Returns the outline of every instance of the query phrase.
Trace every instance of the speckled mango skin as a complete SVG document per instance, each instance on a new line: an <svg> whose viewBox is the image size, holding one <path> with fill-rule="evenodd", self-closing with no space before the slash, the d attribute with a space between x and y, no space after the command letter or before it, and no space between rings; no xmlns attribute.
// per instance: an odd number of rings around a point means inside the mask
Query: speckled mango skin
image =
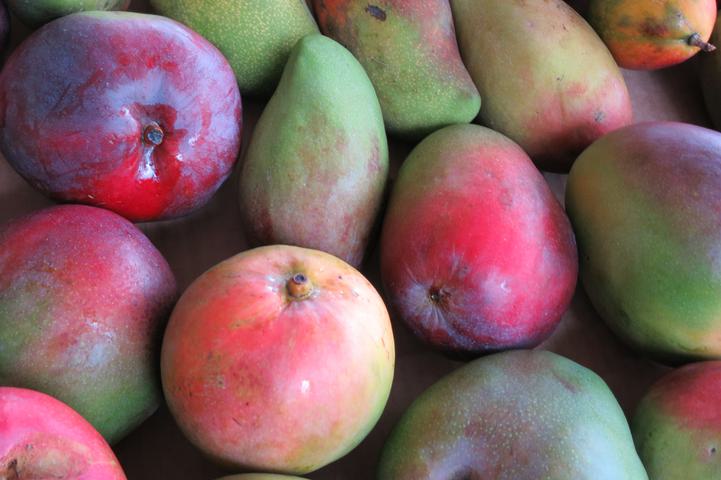
<svg viewBox="0 0 721 480"><path fill-rule="evenodd" d="M296 45L278 87L255 127L243 165L240 180L241 211L250 240L256 244L289 244L326 251L355 266L360 264L380 207L388 175L388 148L381 110L372 85L362 67L349 51L330 38L317 34L307 36Z"/></svg>
<svg viewBox="0 0 721 480"><path fill-rule="evenodd" d="M116 442L154 412L161 400L157 365L160 330L176 296L175 280L167 262L144 235L134 225L112 212L88 206L69 205L49 208L11 222L0 231L0 385L30 388L53 395L79 412L111 443Z"/></svg>
<svg viewBox="0 0 721 480"><path fill-rule="evenodd" d="M484 101L479 117L483 124L509 137L521 146L542 170L567 172L578 154L592 142L606 133L630 123L632 119L632 107L623 76L604 44L582 17L561 0L451 0L461 55Z"/></svg>
<svg viewBox="0 0 721 480"><path fill-rule="evenodd" d="M456 40L449 0L429 0L421 2L406 0L383 0L375 2L356 0L315 0L314 4L320 27L325 34L337 40L351 51L364 67L375 88L383 111L386 127L389 133L412 138L420 138L447 125L471 122L478 114L481 104L481 98L461 59Z"/></svg>
<svg viewBox="0 0 721 480"><path fill-rule="evenodd" d="M536 346L552 332L569 304L575 288L578 268L575 241L568 219L543 177L520 147L499 133L476 125L454 125L433 133L413 150L402 166L391 196L381 235L381 275L389 303L397 314L422 340L436 348L456 355L473 356L503 349Z"/></svg>
<svg viewBox="0 0 721 480"><path fill-rule="evenodd" d="M126 10L129 6L132 0L5 0L7 4L11 9L25 25L32 27L36 27L40 25L56 18L74 13L86 11L113 10Z"/></svg>
<svg viewBox="0 0 721 480"><path fill-rule="evenodd" d="M356 270L335 257L316 250L277 245L246 251L221 263L199 277L182 296L172 314L163 342L161 365L164 393L172 414L189 440L212 458L234 469L303 475L317 469L345 455L363 440L381 415L387 401L393 377L395 353L390 320L383 301L370 283ZM298 274L303 274L313 286L308 297L293 299L286 284Z"/></svg>
<svg viewBox="0 0 721 480"><path fill-rule="evenodd" d="M271 94L276 86L293 47L303 36L318 32L318 28L305 0L150 0L150 4L158 13L175 19L187 25L213 43L227 58L235 73L242 94L267 96Z"/></svg>
<svg viewBox="0 0 721 480"><path fill-rule="evenodd" d="M664 68L683 62L699 52L701 48L688 44L688 38L696 32L702 41L708 41L715 23L717 12L716 0L592 0L589 5L588 19L608 47L618 64L624 68L650 70Z"/></svg>
<svg viewBox="0 0 721 480"><path fill-rule="evenodd" d="M714 126L717 130L721 130L721 50L707 55L701 55L698 60L699 70L699 76L706 107ZM721 22L718 22L714 29L709 42L720 47L721 47Z"/></svg>
<svg viewBox="0 0 721 480"><path fill-rule="evenodd" d="M651 387L638 406L631 424L632 431L639 455L644 464L651 480L721 480L721 361L710 361L687 365L668 374Z"/></svg>
<svg viewBox="0 0 721 480"><path fill-rule="evenodd" d="M721 358L721 217L717 214L721 209L721 134L696 126L671 122L637 124L614 132L596 142L580 156L569 175L566 196L566 207L574 228L579 248L581 280L595 308L613 330L634 347L662 360L675 361Z"/></svg>
<svg viewBox="0 0 721 480"><path fill-rule="evenodd" d="M648 480L645 471L635 451L630 431L622 410L603 380L591 371L563 357L549 352L519 350L492 355L469 363L438 381L413 402L394 429L383 450L378 471L378 480L446 480L467 479L522 480Z"/></svg>
<svg viewBox="0 0 721 480"><path fill-rule="evenodd" d="M112 450L100 434L83 418L71 408L53 397L36 391L9 387L0 387L0 478L4 480L46 480L50 479L95 480L126 480L126 476Z"/></svg>

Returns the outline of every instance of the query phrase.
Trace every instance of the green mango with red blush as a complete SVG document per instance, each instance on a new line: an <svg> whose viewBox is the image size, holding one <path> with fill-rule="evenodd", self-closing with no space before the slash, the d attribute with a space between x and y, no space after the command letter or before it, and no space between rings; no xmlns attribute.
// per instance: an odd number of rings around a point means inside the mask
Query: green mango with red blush
<svg viewBox="0 0 721 480"><path fill-rule="evenodd" d="M490 479L498 480L647 480L647 476L634 448L632 437L624 414L608 386L596 374L568 359L547 351L518 350L488 356L465 365L438 381L414 401L398 422L383 449L378 470L378 480Z"/></svg>
<svg viewBox="0 0 721 480"><path fill-rule="evenodd" d="M721 218L718 214L721 209L721 134L698 126L673 122L651 122L630 126L613 132L594 143L579 157L569 175L566 196L566 207L575 230L579 251L581 280L596 310L615 332L632 346L660 360L676 362L692 360L721 358Z"/></svg>
<svg viewBox="0 0 721 480"><path fill-rule="evenodd" d="M304 37L295 47L276 91L260 117L253 133L240 176L241 213L251 241L256 244L288 244L326 251L355 266L360 264L380 207L388 175L388 148L381 109L373 87L363 68L348 50L330 38L316 34Z"/></svg>
<svg viewBox="0 0 721 480"><path fill-rule="evenodd" d="M29 388L52 395L79 412L111 443L116 442L152 414L161 402L160 381L157 365L160 335L165 320L176 297L175 277L165 259L136 226L110 211L88 206L66 205L42 210L11 222L0 230L0 385Z"/></svg>
<svg viewBox="0 0 721 480"><path fill-rule="evenodd" d="M592 142L606 133L630 123L632 119L632 106L624 78L610 53L601 40L581 16L561 0L451 0L461 55L483 99L480 117L483 124L509 137L521 146L542 170L567 172L578 154Z"/></svg>
<svg viewBox="0 0 721 480"><path fill-rule="evenodd" d="M450 6L447 0L429 0L421 2L409 2L405 0L383 0L371 3L360 0L315 0L314 5L322 31L345 46L356 56L367 72L376 90L383 111L386 127L389 133L415 138L421 137L447 125L472 121L479 112L481 98L462 61L458 49Z"/></svg>
<svg viewBox="0 0 721 480"><path fill-rule="evenodd" d="M652 480L721 480L721 360L690 364L667 374L651 387L639 403L631 423L634 438L638 452Z"/></svg>

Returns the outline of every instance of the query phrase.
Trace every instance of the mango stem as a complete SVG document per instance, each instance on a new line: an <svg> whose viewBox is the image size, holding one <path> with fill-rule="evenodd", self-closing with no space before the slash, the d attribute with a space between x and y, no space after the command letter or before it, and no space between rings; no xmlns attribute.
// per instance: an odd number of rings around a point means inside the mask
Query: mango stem
<svg viewBox="0 0 721 480"><path fill-rule="evenodd" d="M688 38L687 43L692 46L695 46L706 52L711 52L717 49L715 46L709 43L702 40L701 36L697 33L694 33Z"/></svg>

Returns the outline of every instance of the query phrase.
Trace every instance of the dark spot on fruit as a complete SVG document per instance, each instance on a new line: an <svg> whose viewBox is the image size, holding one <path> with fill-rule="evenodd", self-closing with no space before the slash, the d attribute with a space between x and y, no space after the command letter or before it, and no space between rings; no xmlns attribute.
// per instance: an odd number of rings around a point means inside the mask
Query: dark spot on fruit
<svg viewBox="0 0 721 480"><path fill-rule="evenodd" d="M437 306L446 306L447 303L450 296L450 292L443 288L438 286L434 286L429 289L429 298L431 302Z"/></svg>
<svg viewBox="0 0 721 480"><path fill-rule="evenodd" d="M605 113L601 111L597 111L594 115L594 121L597 123L602 123L605 118Z"/></svg>
<svg viewBox="0 0 721 480"><path fill-rule="evenodd" d="M641 25L641 32L646 35L652 37L663 37L668 34L668 29L665 25L654 22L652 20L648 20Z"/></svg>
<svg viewBox="0 0 721 480"><path fill-rule="evenodd" d="M385 21L387 18L386 12L384 10L377 6L373 5L369 5L365 10L372 16L377 19L381 21Z"/></svg>
<svg viewBox="0 0 721 480"><path fill-rule="evenodd" d="M714 446L712 446L711 448L710 446L709 452L711 455L716 454L717 450L718 449Z"/></svg>
<svg viewBox="0 0 721 480"><path fill-rule="evenodd" d="M235 417L231 417L232 419L237 425L242 426L241 422L237 419Z"/></svg>
<svg viewBox="0 0 721 480"><path fill-rule="evenodd" d="M5 468L5 472L0 472L4 474L0 477L7 480L18 480L20 479L17 465L19 461L15 458L9 462Z"/></svg>

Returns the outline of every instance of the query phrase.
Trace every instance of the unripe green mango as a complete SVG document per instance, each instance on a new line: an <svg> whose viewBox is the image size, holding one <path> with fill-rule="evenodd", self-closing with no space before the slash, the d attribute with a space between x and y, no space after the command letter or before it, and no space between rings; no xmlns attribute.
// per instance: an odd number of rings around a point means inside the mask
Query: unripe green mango
<svg viewBox="0 0 721 480"><path fill-rule="evenodd" d="M368 76L353 55L335 41L319 34L305 36L294 48L277 89L260 118L251 139L241 173L240 186L241 211L252 242L260 244L289 244L326 251L355 266L360 263L380 206L388 174L388 148L380 106Z"/></svg>
<svg viewBox="0 0 721 480"><path fill-rule="evenodd" d="M624 414L609 388L598 375L568 359L547 351L516 350L492 355L470 362L437 382L413 402L394 429L384 447L379 465L378 480L459 480L463 479L524 480L647 480L647 475L635 451L630 431Z"/></svg>
<svg viewBox="0 0 721 480"><path fill-rule="evenodd" d="M365 68L376 89L389 133L415 138L421 137L448 125L471 122L477 116L481 103L480 96L461 59L456 40L449 0L429 0L414 2L403 0L383 0L372 3L364 0L313 0L322 31L348 48Z"/></svg>
<svg viewBox="0 0 721 480"><path fill-rule="evenodd" d="M601 40L581 16L561 0L451 0L461 55L483 99L480 117L484 124L512 139L522 147L541 169L553 171L567 171L579 153L592 142L606 133L630 123L632 118L631 102L623 77L613 58Z"/></svg>
<svg viewBox="0 0 721 480"><path fill-rule="evenodd" d="M254 95L266 95L271 93L276 86L289 55L296 42L305 35L318 32L318 28L304 0L149 0L152 7L159 13L184 23L214 44L227 58L235 73L242 93Z"/></svg>
<svg viewBox="0 0 721 480"><path fill-rule="evenodd" d="M570 172L566 194L566 207L575 231L579 250L581 280L595 308L612 329L633 346L661 360L678 361L721 358L721 206L721 134L698 126L672 122L653 122L633 125L611 133L591 145L578 159Z"/></svg>

